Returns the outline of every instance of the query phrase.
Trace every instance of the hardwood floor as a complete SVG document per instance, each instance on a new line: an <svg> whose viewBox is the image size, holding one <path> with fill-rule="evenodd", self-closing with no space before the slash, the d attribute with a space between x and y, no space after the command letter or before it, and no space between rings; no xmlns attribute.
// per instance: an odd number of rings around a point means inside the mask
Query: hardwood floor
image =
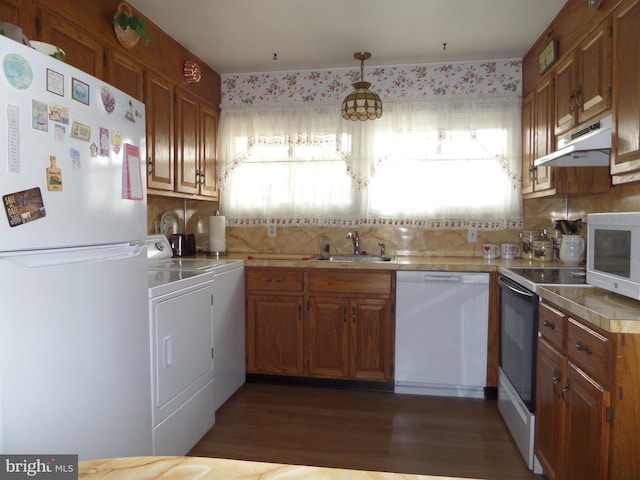
<svg viewBox="0 0 640 480"><path fill-rule="evenodd" d="M527 469L501 418L495 400L458 399L296 386L288 386L252 383L244 385L216 414L216 424L191 451L190 455L380 471L509 480L541 479Z"/></svg>

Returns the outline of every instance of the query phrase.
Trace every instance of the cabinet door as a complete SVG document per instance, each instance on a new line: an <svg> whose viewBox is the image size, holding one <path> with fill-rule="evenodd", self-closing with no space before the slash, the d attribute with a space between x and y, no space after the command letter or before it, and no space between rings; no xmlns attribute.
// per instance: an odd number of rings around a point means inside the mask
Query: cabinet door
<svg viewBox="0 0 640 480"><path fill-rule="evenodd" d="M611 107L611 98L609 92L611 87L612 69L612 55L611 20L609 19L601 24L578 48L578 74L579 82L576 89L575 100L578 106L578 123L583 123Z"/></svg>
<svg viewBox="0 0 640 480"><path fill-rule="evenodd" d="M567 376L569 388L565 438L569 439L565 445L566 456L564 478L568 480L603 479L608 478L608 471L610 428L610 424L607 419L607 409L610 405L610 392L593 380L569 361Z"/></svg>
<svg viewBox="0 0 640 480"><path fill-rule="evenodd" d="M41 29L38 36L39 40L55 45L65 52L65 63L73 66L96 77L104 79L104 51L102 43L97 39L67 19L54 13L41 8L39 14Z"/></svg>
<svg viewBox="0 0 640 480"><path fill-rule="evenodd" d="M303 296L273 296L249 295L247 307L247 371L251 373L285 374L300 375L304 373L303 356Z"/></svg>
<svg viewBox="0 0 640 480"><path fill-rule="evenodd" d="M553 120L554 110L553 106L554 102L554 89L551 75L540 81L536 87L534 109L535 113L534 118L534 160L551 152L554 150ZM535 181L534 190L538 191L552 188L552 167L544 166L535 168Z"/></svg>
<svg viewBox="0 0 640 480"><path fill-rule="evenodd" d="M144 68L138 61L112 48L109 52L109 62L107 68L107 79L109 83L136 99L140 101L144 101Z"/></svg>
<svg viewBox="0 0 640 480"><path fill-rule="evenodd" d="M200 194L218 199L217 176L217 158L216 154L219 113L216 109L204 103L200 103L200 124L201 128L200 143Z"/></svg>
<svg viewBox="0 0 640 480"><path fill-rule="evenodd" d="M198 99L184 90L176 89L176 190L183 193L195 194L199 194L199 165L198 161L199 139L199 120Z"/></svg>
<svg viewBox="0 0 640 480"><path fill-rule="evenodd" d="M535 171L533 165L535 159L534 154L534 143L535 139L534 120L534 102L535 92L532 92L524 98L522 102L521 119L522 145L522 177L521 194L533 193L534 189L534 177Z"/></svg>
<svg viewBox="0 0 640 480"><path fill-rule="evenodd" d="M391 320L391 301L382 299L352 299L349 306L350 338L350 377L363 380L378 380L391 381L393 377L392 366L394 340L393 335L393 328Z"/></svg>
<svg viewBox="0 0 640 480"><path fill-rule="evenodd" d="M576 93L575 89L577 70L575 52L569 56L555 68L555 134L560 135L572 128L576 125L576 105L575 97Z"/></svg>
<svg viewBox="0 0 640 480"><path fill-rule="evenodd" d="M310 302L309 328L307 333L308 343L309 374L315 376L323 376L343 378L348 376L349 372L348 355L348 332L349 320L348 301L342 298L326 297L311 297Z"/></svg>
<svg viewBox="0 0 640 480"><path fill-rule="evenodd" d="M545 473L550 480L563 478L563 471L564 431L566 408L562 386L566 376L566 369L567 361L565 357L544 340L540 338L538 342L537 373L536 424L535 447L536 454L543 467Z"/></svg>
<svg viewBox="0 0 640 480"><path fill-rule="evenodd" d="M173 191L174 187L174 94L172 85L148 69L145 74L145 96L148 164L148 188Z"/></svg>
<svg viewBox="0 0 640 480"><path fill-rule="evenodd" d="M0 20L9 23L20 26L27 37L29 37L29 32L26 30L28 21L28 9L26 4L26 0L0 0Z"/></svg>
<svg viewBox="0 0 640 480"><path fill-rule="evenodd" d="M611 174L617 174L640 170L640 87L640 62L638 58L638 46L640 42L640 1L635 0L625 3L613 16L614 67L613 72L614 144L611 168ZM638 176L633 180L639 180Z"/></svg>

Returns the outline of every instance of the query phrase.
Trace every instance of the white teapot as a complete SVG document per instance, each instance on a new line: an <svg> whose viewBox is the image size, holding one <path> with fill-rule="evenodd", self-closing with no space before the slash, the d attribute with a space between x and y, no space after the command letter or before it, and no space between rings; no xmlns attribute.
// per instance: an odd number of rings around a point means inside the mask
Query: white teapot
<svg viewBox="0 0 640 480"><path fill-rule="evenodd" d="M562 235L562 240L559 253L560 259L563 263L570 264L578 264L583 262L585 257L585 240L579 235Z"/></svg>

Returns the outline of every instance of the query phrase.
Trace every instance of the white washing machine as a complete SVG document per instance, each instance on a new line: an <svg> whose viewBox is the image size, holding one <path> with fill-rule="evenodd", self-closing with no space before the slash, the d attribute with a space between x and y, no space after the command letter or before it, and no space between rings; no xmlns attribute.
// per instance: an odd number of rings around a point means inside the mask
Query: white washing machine
<svg viewBox="0 0 640 480"><path fill-rule="evenodd" d="M172 251L167 238L163 235L154 235L147 238L148 263L150 332L151 346L153 449L154 455L185 455L214 424L216 407L214 313L216 309L215 275L234 270L243 271L243 261L171 258ZM242 334L244 338L244 318L242 318ZM241 378L244 383L244 364Z"/></svg>

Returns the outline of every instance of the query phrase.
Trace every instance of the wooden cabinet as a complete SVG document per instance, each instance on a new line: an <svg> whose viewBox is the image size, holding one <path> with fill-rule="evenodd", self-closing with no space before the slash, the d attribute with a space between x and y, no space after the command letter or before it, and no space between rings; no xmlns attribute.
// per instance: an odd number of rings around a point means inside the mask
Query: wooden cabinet
<svg viewBox="0 0 640 480"><path fill-rule="evenodd" d="M186 193L191 193L195 194L199 193L199 153L198 149L199 141L199 121L198 98L177 87L175 91L176 127L176 191Z"/></svg>
<svg viewBox="0 0 640 480"><path fill-rule="evenodd" d="M248 295L247 302L247 372L258 373L300 375L304 374L303 355L303 296L269 295Z"/></svg>
<svg viewBox="0 0 640 480"><path fill-rule="evenodd" d="M199 183L200 195L211 197L214 199L219 199L219 194L217 178L218 169L217 154L219 111L206 103L201 102L199 110L200 122L200 135L199 156L200 172Z"/></svg>
<svg viewBox="0 0 640 480"><path fill-rule="evenodd" d="M24 0L0 0L0 21L9 23L20 26L23 30L23 33L28 37L30 36L30 32L25 30L25 28L28 24L28 13L27 2Z"/></svg>
<svg viewBox="0 0 640 480"><path fill-rule="evenodd" d="M216 150L218 119L218 111L182 89L176 89L176 191L184 193L213 197L217 200L218 194L216 176Z"/></svg>
<svg viewBox="0 0 640 480"><path fill-rule="evenodd" d="M537 356L537 383L536 388L537 396L536 403L537 407L536 418L535 448L537 457L544 469L545 473L550 480L563 478L563 457L565 436L564 431L566 408L563 396L561 379L566 378L566 357L544 339L540 339L538 343Z"/></svg>
<svg viewBox="0 0 640 480"><path fill-rule="evenodd" d="M554 131L556 135L561 135L575 127L584 123L611 107L611 98L610 94L612 71L611 19L607 19L593 32L572 52L554 68L555 94L555 126Z"/></svg>
<svg viewBox="0 0 640 480"><path fill-rule="evenodd" d="M522 140L523 146L522 165L522 193L526 195L550 190L552 186L552 168L547 166L539 167L534 167L534 160L551 152L554 146L554 137L552 132L553 124L553 107L554 91L552 77L549 75L542 79L533 91L522 102Z"/></svg>
<svg viewBox="0 0 640 480"><path fill-rule="evenodd" d="M640 65L638 49L640 42L640 0L628 0L623 2L613 15L613 90L614 136L611 169L614 184L640 180L640 87Z"/></svg>
<svg viewBox="0 0 640 480"><path fill-rule="evenodd" d="M173 85L151 71L146 71L145 76L145 93L147 144L147 162L148 174L147 185L150 190L157 189L161 191L172 191L174 187L174 96Z"/></svg>
<svg viewBox="0 0 640 480"><path fill-rule="evenodd" d="M247 268L246 273L247 307L246 312L246 336L247 372L254 373L289 375L304 375L303 350L303 304L303 272L299 270L270 268L259 269Z"/></svg>
<svg viewBox="0 0 640 480"><path fill-rule="evenodd" d="M344 378L375 381L392 381L391 341L393 333L390 329L391 301L383 299L374 299L312 296L310 302L310 312L308 342L309 375L314 376Z"/></svg>
<svg viewBox="0 0 640 480"><path fill-rule="evenodd" d="M350 298L349 303L349 308L351 315L349 342L350 348L350 360L349 377L360 380L383 381L393 381L393 359L394 331L391 313L392 303L390 299L372 299Z"/></svg>
<svg viewBox="0 0 640 480"><path fill-rule="evenodd" d="M144 102L144 69L142 65L133 58L115 49L108 50L108 59L106 76L107 82L121 90L137 100Z"/></svg>
<svg viewBox="0 0 640 480"><path fill-rule="evenodd" d="M393 377L393 357L394 331L392 311L392 297L394 289L394 279L393 272L385 271L350 271L315 269L308 272L309 312L309 329L308 342L309 374L313 376L326 376L375 381L391 381Z"/></svg>
<svg viewBox="0 0 640 480"><path fill-rule="evenodd" d="M393 356L394 334L393 311L394 274L390 271L345 271L330 269L301 269L247 268L247 372L262 373L342 379L389 382L393 381Z"/></svg>
<svg viewBox="0 0 640 480"><path fill-rule="evenodd" d="M618 378L616 364L629 355L636 358L637 352L628 350L637 348L637 335L609 334L547 302L541 302L539 312L539 329L541 336L538 342L537 383L536 453L548 479L605 479L632 478L637 467L629 462L637 462L637 441L629 448L626 444L639 419L627 403L636 400L623 398L622 394L629 385L629 379ZM612 452L619 454L621 460L611 462ZM637 383L637 366L633 371L633 383ZM620 393L617 399L610 393L614 388Z"/></svg>
<svg viewBox="0 0 640 480"><path fill-rule="evenodd" d="M105 51L103 43L97 38L74 23L69 19L45 8L50 2L39 2L37 36L39 40L54 44L65 52L65 63L75 67L98 78L104 78Z"/></svg>
<svg viewBox="0 0 640 480"><path fill-rule="evenodd" d="M588 193L604 193L609 191L611 182L608 167L568 167L534 166L534 160L555 150L554 121L555 116L554 101L556 97L554 85L555 69L541 79L530 94L522 102L522 193L525 198L531 198L555 195L568 195Z"/></svg>

